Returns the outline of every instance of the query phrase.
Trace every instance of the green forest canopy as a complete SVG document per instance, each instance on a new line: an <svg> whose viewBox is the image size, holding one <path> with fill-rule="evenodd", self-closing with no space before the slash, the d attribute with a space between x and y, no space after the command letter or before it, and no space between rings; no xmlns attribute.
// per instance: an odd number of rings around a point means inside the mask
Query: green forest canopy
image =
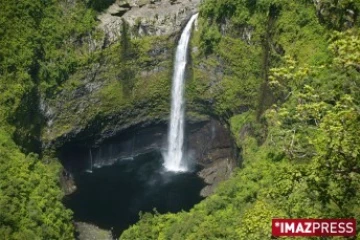
<svg viewBox="0 0 360 240"><path fill-rule="evenodd" d="M205 55L219 55L238 78L224 81L214 109L221 115L230 112L229 124L237 143L241 150L243 160L242 167L236 170L231 179L221 184L214 194L195 206L191 211L174 214L143 213L140 221L122 234L121 239L265 239L271 239L271 219L275 217L294 218L353 218L360 219L360 142L359 138L360 108L359 88L360 80L360 47L359 20L346 14L354 10L356 17L359 12L359 3L355 1L320 1L318 12L312 1L263 1L207 0L202 6L200 12L203 27L199 43ZM270 94L272 103L263 112L259 112L261 101L247 103L251 110L237 115L234 104L242 104L235 99L243 96L236 93L238 88L244 88L244 81L248 84L249 78L242 79L249 64L239 53L246 52L246 58L252 58L259 51L256 45L271 46L264 51L269 51L268 73L261 76L268 84L267 93L257 92L260 99L265 94ZM245 26L251 26L255 29L250 44L230 45L230 49L223 50L238 39ZM230 26L222 36L220 25ZM258 81L259 76L254 72L253 81ZM230 51L239 47L239 51Z"/></svg>
<svg viewBox="0 0 360 240"><path fill-rule="evenodd" d="M21 1L1 0L0 5L0 239L74 239L74 230L72 224L72 213L64 207L62 203L63 193L59 185L59 180L61 167L58 160L45 153L37 154L29 152L35 151L40 153L38 144L41 125L41 121L36 113L39 107L38 94L48 94L61 85L74 70L78 66L86 63L88 56L84 55L81 47L76 46L76 41L81 37L91 32L95 22L95 12L80 1L55 1L27 0ZM21 146L15 144L16 140Z"/></svg>
<svg viewBox="0 0 360 240"><path fill-rule="evenodd" d="M322 0L315 6L311 0L206 0L200 8L200 35L196 43L200 46L201 52L196 58L218 57L226 63L226 74L214 97L213 112L227 122L242 152L243 166L236 170L231 179L221 184L215 193L187 212L163 215L146 213L141 216L140 222L126 230L120 239L270 239L270 218L277 217L352 217L360 220L360 142L359 138L360 108L360 52L359 15L360 3L355 0ZM60 166L52 154L42 153L34 142L38 142L42 124L41 117L33 117L26 122L18 119L29 119L28 114L37 107L37 94L50 95L57 91L79 67L87 65L94 57L87 49L86 44L79 44L83 38L96 33L94 29L96 12L102 10L113 2L85 1L18 1L2 0L0 4L0 239L73 239L72 213L61 204L63 194L59 186ZM240 39L245 26L253 30L250 43ZM272 102L264 108L262 98L268 94ZM250 108L243 114L238 110L244 105ZM259 87L265 80L267 93ZM229 23L226 33L221 28L225 23ZM32 92L36 98L29 104L28 99L32 99Z"/></svg>

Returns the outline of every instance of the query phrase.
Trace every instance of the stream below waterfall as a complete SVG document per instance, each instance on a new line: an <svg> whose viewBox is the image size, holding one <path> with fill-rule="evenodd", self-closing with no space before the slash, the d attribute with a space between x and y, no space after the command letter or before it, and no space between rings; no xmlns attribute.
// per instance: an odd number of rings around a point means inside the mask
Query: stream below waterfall
<svg viewBox="0 0 360 240"><path fill-rule="evenodd" d="M117 238L121 232L139 220L139 212L152 212L155 207L159 213L176 212L183 210L187 210L203 199L199 194L201 190L205 185L202 179L197 176L196 171L179 173L168 172L163 169L163 159L160 152L155 151L150 153L139 156L132 160L121 160L110 166L106 166L99 168L94 168L92 173L88 172L83 172L73 173L77 187L77 191L70 195L65 197L64 204L74 212L74 220L81 222L91 223L105 229L109 229L113 228L113 233Z"/></svg>

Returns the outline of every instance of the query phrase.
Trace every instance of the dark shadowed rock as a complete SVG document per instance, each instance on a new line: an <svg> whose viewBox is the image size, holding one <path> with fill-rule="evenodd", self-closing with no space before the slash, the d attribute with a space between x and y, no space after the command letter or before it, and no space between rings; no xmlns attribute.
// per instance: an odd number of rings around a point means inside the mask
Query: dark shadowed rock
<svg viewBox="0 0 360 240"><path fill-rule="evenodd" d="M197 163L203 165L204 169L199 172L199 176L203 178L207 186L202 190L200 194L205 197L211 195L218 184L218 183L229 178L233 170L237 165L236 154L233 141L230 134L230 131L226 128L218 121L213 119L199 128L193 130L189 137L190 149L194 152Z"/></svg>
<svg viewBox="0 0 360 240"><path fill-rule="evenodd" d="M167 142L167 124L157 124L148 126L140 125L123 130L116 135L105 139L100 143L98 142L86 143L86 141L78 141L68 142L59 149L60 158L64 166L68 172L72 172L88 170L91 164L96 167L111 165L118 161L127 160L146 153L154 151L166 152ZM204 168L198 175L204 179L208 186L201 192L202 196L207 196L212 193L217 184L229 177L233 169L237 165L236 158L236 154L229 130L224 127L220 122L214 119L211 119L207 121L188 124L186 132L187 140L185 143L188 155L195 163L200 165Z"/></svg>
<svg viewBox="0 0 360 240"><path fill-rule="evenodd" d="M73 178L72 174L64 169L63 170L61 174L60 180L60 184L66 196L76 191L77 188L76 187L75 182Z"/></svg>

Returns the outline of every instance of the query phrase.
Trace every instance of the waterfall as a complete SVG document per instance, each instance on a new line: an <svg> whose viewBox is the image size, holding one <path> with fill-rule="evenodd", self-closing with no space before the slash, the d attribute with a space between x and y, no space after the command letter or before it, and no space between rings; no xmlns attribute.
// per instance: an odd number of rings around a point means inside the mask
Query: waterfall
<svg viewBox="0 0 360 240"><path fill-rule="evenodd" d="M90 163L90 169L86 170L86 172L92 173L93 171L93 158L91 148L89 148Z"/></svg>
<svg viewBox="0 0 360 240"><path fill-rule="evenodd" d="M184 114L184 80L187 61L187 55L189 42L191 34L192 26L198 15L199 14L194 14L191 18L187 24L181 35L180 40L177 47L175 60L174 67L174 73L172 83L172 93L171 108L170 123L168 137L168 151L165 157L165 161L164 166L168 171L172 171L179 172L187 171L187 164L183 161L184 123L185 119Z"/></svg>

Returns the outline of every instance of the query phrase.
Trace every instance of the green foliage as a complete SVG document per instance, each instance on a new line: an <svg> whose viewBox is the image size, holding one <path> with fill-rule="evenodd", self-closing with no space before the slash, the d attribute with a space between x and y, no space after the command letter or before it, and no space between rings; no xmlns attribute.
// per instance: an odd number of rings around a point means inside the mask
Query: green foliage
<svg viewBox="0 0 360 240"><path fill-rule="evenodd" d="M5 109L1 113L1 118L5 119L12 115L20 103L21 96L35 87L41 86L41 90L48 92L62 84L75 69L88 56L84 53L88 46L76 44L82 37L89 36L95 23L94 15L92 11L85 8L82 2L76 1L71 3L66 1L37 1L22 1L20 4L13 1L2 1L1 4L2 13L0 19L1 24L0 59L0 105Z"/></svg>
<svg viewBox="0 0 360 240"><path fill-rule="evenodd" d="M272 94L268 92L267 84L269 73L268 69L281 66L285 61L284 55L289 56L305 68L309 65L320 67L331 62L331 52L328 48L329 30L319 23L313 3L308 1L295 1L273 0L255 1L247 0L237 1L225 0L217 1L207 0L200 7L199 33L195 33L195 39L194 44L200 47L200 52L194 57L196 65L202 66L207 65L216 71L212 76L206 75L210 69L194 69L193 80L190 85L190 90L195 90L188 98L192 102L206 103L211 102L212 111L222 118L226 119L247 109L257 109L260 113L263 108L271 106ZM289 89L282 89L281 92L275 92L275 99L284 98L289 94ZM220 77L222 81L217 82Z"/></svg>
<svg viewBox="0 0 360 240"><path fill-rule="evenodd" d="M39 70L38 77L42 83L43 87L55 89L58 85L62 85L77 68L87 62L89 57L88 53L91 45L85 44L77 44L77 42L86 37L91 41L91 37L95 23L94 14L91 10L85 8L85 6L80 1L75 1L74 3L64 2L52 5L46 9L46 16L41 23L39 32L42 37L42 52L41 57L39 60Z"/></svg>
<svg viewBox="0 0 360 240"><path fill-rule="evenodd" d="M360 186L360 147L358 135L360 134L358 126L360 118L359 105L355 104L351 96L345 94L340 101L336 103L332 110L327 112L322 121L319 128L319 133L314 143L317 154L315 158L315 169L319 174L319 178L314 180L316 186L321 194L319 198L333 201L340 210L344 216L353 214L353 210L352 206L358 204L359 196L357 196L357 192ZM324 191L324 183L328 186Z"/></svg>
<svg viewBox="0 0 360 240"><path fill-rule="evenodd" d="M120 60L122 64L121 65L121 69L120 73L117 77L121 80L123 87L123 92L125 95L131 93L134 87L135 81L134 83L135 77L135 70L133 66L134 62L135 61L131 61L136 57L133 44L131 41L129 29L129 24L124 20L122 20L121 34L120 39L120 53L121 57Z"/></svg>
<svg viewBox="0 0 360 240"><path fill-rule="evenodd" d="M214 49L219 42L220 42L221 36L221 35L217 27L213 26L203 27L204 30L202 31L201 36L202 41L200 46L202 50L205 54L209 54L213 53Z"/></svg>
<svg viewBox="0 0 360 240"><path fill-rule="evenodd" d="M73 239L73 228L70 222L72 217L72 213L64 208L61 202L63 194L58 185L58 179L60 172L60 165L51 159L46 163L39 160L37 155L33 154L23 155L9 137L9 133L0 128L0 231L0 239Z"/></svg>
<svg viewBox="0 0 360 240"><path fill-rule="evenodd" d="M223 102L216 98L215 107L222 106L216 113L228 112L230 128L242 153L243 166L235 171L231 179L221 184L213 195L201 202L188 212L161 215L157 213L143 215L140 222L131 227L122 234L120 239L271 239L271 219L276 217L297 218L352 218L360 219L360 194L360 150L359 146L360 102L359 94L360 74L357 67L359 50L357 29L333 34L317 21L314 7L310 1L215 1L208 0L202 7L202 14L214 27L224 23L224 19L230 19L230 23L234 22L251 24L270 21L271 25L266 29L256 25L256 29L268 32L267 40L275 41L282 46L284 53L272 41L270 53L268 83L276 103L258 117L255 111L235 114L244 102L255 108L251 91L261 79L261 57L252 57L251 53L256 53L262 57L261 48L254 47L256 40L251 44L242 42L232 36L236 31L228 31L213 48L213 53L205 60L200 60L201 52L195 59L196 63L207 63L209 67L219 66L216 60L225 62L223 82L217 83L220 90L216 96L222 96ZM200 99L209 98L207 85L203 73L196 68L194 78L189 85L191 90L198 93ZM254 33L254 39L261 39L261 35L266 36L264 32L259 34ZM267 12L267 19L256 14ZM247 103L245 96L249 96Z"/></svg>
<svg viewBox="0 0 360 240"><path fill-rule="evenodd" d="M334 52L335 56L334 63L340 67L345 68L355 68L360 73L360 40L358 30L353 29L345 32L336 32L333 37L333 42L330 46L330 49Z"/></svg>
<svg viewBox="0 0 360 240"><path fill-rule="evenodd" d="M215 96L216 103L214 109L220 115L222 115L231 113L230 116L237 112L243 106L255 107L258 96L258 91L261 80L262 82L261 74L262 62L261 64L262 53L260 49L256 47L251 47L242 41L232 38L224 37L219 45L219 54L223 60L226 67L225 71L226 75L220 84Z"/></svg>
<svg viewBox="0 0 360 240"><path fill-rule="evenodd" d="M193 55L192 79L187 83L187 97L190 110L214 114L227 121L242 153L243 167L235 171L231 179L219 186L214 195L204 200L189 211L175 214L142 213L140 221L123 233L120 239L270 239L270 219L274 217L354 217L360 220L360 162L359 133L360 111L359 36L357 28L341 31L358 25L359 3L354 0L339 1L321 0L315 8L311 0L207 0L201 5L199 33L195 33L192 45L200 47ZM91 94L89 106L78 114L74 114L77 101L89 101L89 99L67 101L61 107L64 113L55 120L50 136L45 134L44 139L51 140L66 133L79 126L83 127L114 114L121 115L119 122L136 122L147 118L156 119L168 113L171 78L171 61L163 58L169 55L161 54L174 46L164 37L150 37L131 39L128 25L124 23L120 42L100 52L93 52L92 41L99 34L95 30L95 11L101 11L114 2L93 0L87 1L18 1L3 0L1 4L0 25L0 183L0 239L73 239L72 215L61 203L62 194L58 182L60 168L56 161L45 156L41 159L33 153L25 155L15 143L13 137L26 148L41 129L36 115L26 116L39 99L30 97L32 90L46 95L50 102L54 93L66 93L83 86L93 68L98 70L94 76L101 86ZM266 82L276 105L266 110L262 116L257 116L255 110L261 108L258 99L265 99L260 87ZM336 29L341 32L332 33L328 29Z"/></svg>
<svg viewBox="0 0 360 240"><path fill-rule="evenodd" d="M43 140L50 141L65 134L76 128L91 127L101 121L105 123L103 127L113 128L113 122L109 121L109 115L117 115L116 119L123 123L131 123L162 118L168 115L170 94L172 62L172 56L167 52L174 47L167 37L148 36L136 39L127 38L129 48L124 48L120 41L94 54L93 59L88 65L77 69L61 87L62 93L47 99L50 106L54 106L59 114L54 121L50 131L43 131ZM74 98L74 93L81 89L88 91L88 85L95 85L92 91L78 97ZM130 48L130 52L124 54Z"/></svg>
<svg viewBox="0 0 360 240"><path fill-rule="evenodd" d="M282 109L269 111L266 117L269 125L269 136L263 145L257 146L248 127L256 117L252 114L244 114L231 119L232 131L240 144L244 161L244 167L236 172L231 179L219 186L216 193L194 207L190 212L177 214L155 215L146 219L142 218L139 223L133 226L123 233L121 239L257 239L271 239L271 219L276 217L303 218L359 217L359 209L355 207L359 202L359 196L356 190L360 187L359 158L358 141L355 137L359 134L355 126L360 122L358 105L354 105L351 98L344 96L344 100L326 108L324 115L319 117L317 109L324 108L312 97L314 92L310 89L303 92L303 98L308 100L292 107L288 105ZM291 111L294 107L299 115L282 114L286 110ZM310 120L318 118L319 122L318 127ZM304 164L304 153L309 154L308 161ZM301 130L293 132L287 130L294 127ZM288 118L292 118L294 122L290 124ZM304 130L312 130L312 134Z"/></svg>
<svg viewBox="0 0 360 240"><path fill-rule="evenodd" d="M61 202L63 195L58 182L60 171L60 165L54 160L44 156L41 161L38 155L28 152L41 150L39 139L41 131L42 119L38 111L40 93L49 93L60 87L75 70L79 66L88 61L88 44L79 44L83 38L89 37L92 33L95 22L93 11L86 8L82 1L44 1L40 0L28 1L11 1L5 0L0 2L0 36L0 157L0 239L73 239L73 227L71 222L72 216L71 212L65 209ZM22 146L17 146L14 140ZM22 151L28 153L26 156Z"/></svg>
<svg viewBox="0 0 360 240"><path fill-rule="evenodd" d="M282 4L280 9L281 9L276 17L276 20L271 28L270 33L272 36L270 40L277 44L274 47L275 55L281 54L282 49L285 54L291 56L301 64L320 65L328 62L329 58L328 43L329 33L324 26L320 24L316 16L315 9L312 2L307 3L303 3L300 1L287 1L287 4Z"/></svg>

